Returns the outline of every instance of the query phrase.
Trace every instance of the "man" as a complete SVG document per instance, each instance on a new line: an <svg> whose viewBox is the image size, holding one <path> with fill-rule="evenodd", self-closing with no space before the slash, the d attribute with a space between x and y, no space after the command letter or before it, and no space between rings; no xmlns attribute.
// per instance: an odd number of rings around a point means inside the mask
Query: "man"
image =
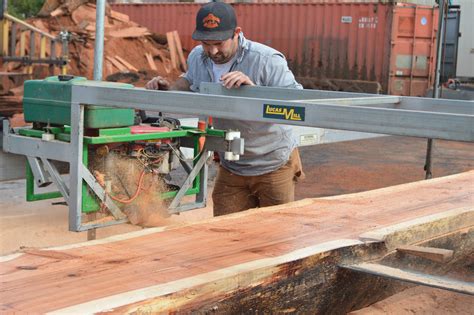
<svg viewBox="0 0 474 315"><path fill-rule="evenodd" d="M243 85L255 85L294 88L302 88L288 68L285 58L281 53L269 47L246 39L237 24L234 9L228 4L219 2L205 4L199 11L196 18L196 28L193 34L193 39L201 42L201 45L194 48L188 58L188 71L171 86L164 78L157 77L147 83L147 89L178 90L199 92L200 82L218 82L227 88L237 88ZM217 216L253 208L281 204L293 201L296 180L303 175L299 155L296 148L297 142L293 136L290 127L283 125L223 119L214 119L215 128L237 130L241 131L241 137L245 139L245 151L238 161L227 161L220 155L220 165L213 192L214 215Z"/></svg>

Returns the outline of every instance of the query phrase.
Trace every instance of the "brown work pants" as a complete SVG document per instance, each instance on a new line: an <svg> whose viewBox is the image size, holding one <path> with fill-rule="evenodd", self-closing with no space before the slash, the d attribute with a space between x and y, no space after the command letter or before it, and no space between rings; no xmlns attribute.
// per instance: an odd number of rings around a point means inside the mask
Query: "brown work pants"
<svg viewBox="0 0 474 315"><path fill-rule="evenodd" d="M242 176L234 174L222 167L219 168L212 195L214 216L219 216L258 207L262 207L282 204L294 201L295 184L298 179L303 177L302 166L298 150L296 148L291 154L288 162L278 169L270 173L257 176Z"/></svg>

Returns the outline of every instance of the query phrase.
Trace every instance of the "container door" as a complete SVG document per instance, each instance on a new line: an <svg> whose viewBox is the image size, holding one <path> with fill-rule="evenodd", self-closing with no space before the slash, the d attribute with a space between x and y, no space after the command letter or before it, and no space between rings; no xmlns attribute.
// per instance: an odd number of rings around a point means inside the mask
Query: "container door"
<svg viewBox="0 0 474 315"><path fill-rule="evenodd" d="M446 82L450 78L455 78L456 76L457 55L458 49L459 30L460 22L460 10L457 8L450 8L447 17L446 21L446 25L445 40L443 44L443 54L441 62L441 82Z"/></svg>
<svg viewBox="0 0 474 315"><path fill-rule="evenodd" d="M399 5L394 7L392 27L392 46L390 56L389 94L397 95L416 96L424 96L427 90L432 84L434 76L434 71L436 48L436 33L438 21L438 13L436 8L411 5Z"/></svg>

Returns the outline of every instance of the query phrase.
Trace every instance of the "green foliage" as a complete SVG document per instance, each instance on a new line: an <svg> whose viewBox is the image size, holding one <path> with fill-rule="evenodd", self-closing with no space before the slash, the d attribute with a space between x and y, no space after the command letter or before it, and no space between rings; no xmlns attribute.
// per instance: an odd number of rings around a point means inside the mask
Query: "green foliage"
<svg viewBox="0 0 474 315"><path fill-rule="evenodd" d="M44 4L45 0L8 0L8 5L7 12L12 15L20 19L24 19L35 16L40 10Z"/></svg>

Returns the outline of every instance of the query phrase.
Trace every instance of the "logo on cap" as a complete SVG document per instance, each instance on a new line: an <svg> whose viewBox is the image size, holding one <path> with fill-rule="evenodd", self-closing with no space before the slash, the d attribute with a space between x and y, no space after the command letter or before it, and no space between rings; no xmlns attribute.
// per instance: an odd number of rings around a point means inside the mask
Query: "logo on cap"
<svg viewBox="0 0 474 315"><path fill-rule="evenodd" d="M220 19L211 13L209 13L203 20L203 25L204 27L212 29L218 27L220 22Z"/></svg>

